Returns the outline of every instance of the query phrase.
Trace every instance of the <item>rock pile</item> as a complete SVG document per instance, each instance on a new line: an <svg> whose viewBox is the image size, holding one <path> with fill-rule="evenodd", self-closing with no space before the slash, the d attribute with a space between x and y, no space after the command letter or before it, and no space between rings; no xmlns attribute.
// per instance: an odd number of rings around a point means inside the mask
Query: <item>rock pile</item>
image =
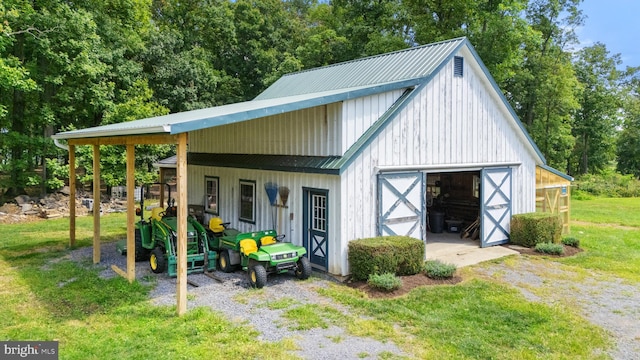
<svg viewBox="0 0 640 360"><path fill-rule="evenodd" d="M22 195L15 197L13 202L8 202L0 207L0 223L13 223L43 219L51 219L64 217L68 217L70 212L69 207L69 198L70 192L67 186L55 193L46 195L45 197L31 197L27 195ZM76 215L81 216L89 214L93 209L93 201L92 194L81 191L76 192ZM126 201L118 199L111 199L103 197L100 206L101 212L126 212Z"/></svg>

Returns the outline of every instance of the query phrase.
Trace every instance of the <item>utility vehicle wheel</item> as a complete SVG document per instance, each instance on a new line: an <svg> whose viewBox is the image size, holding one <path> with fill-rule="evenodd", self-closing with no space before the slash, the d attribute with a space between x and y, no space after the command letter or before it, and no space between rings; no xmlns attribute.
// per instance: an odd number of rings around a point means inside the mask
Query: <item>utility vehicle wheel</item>
<svg viewBox="0 0 640 360"><path fill-rule="evenodd" d="M260 289L266 284L267 280L267 274L265 268L260 264L250 267L249 272L249 280L252 287Z"/></svg>
<svg viewBox="0 0 640 360"><path fill-rule="evenodd" d="M295 274L299 279L304 280L309 278L311 274L312 270L311 265L309 259L305 257L302 257L298 260L296 269Z"/></svg>
<svg viewBox="0 0 640 360"><path fill-rule="evenodd" d="M167 261L163 249L159 247L157 247L152 250L149 260L150 265L151 269L154 273L163 273L166 269L167 265Z"/></svg>
<svg viewBox="0 0 640 360"><path fill-rule="evenodd" d="M226 273L231 273L234 269L234 265L233 267L230 263L230 259L228 251L225 250L220 253L219 262L219 266L220 270Z"/></svg>
<svg viewBox="0 0 640 360"><path fill-rule="evenodd" d="M135 260L136 262L143 261L147 260L149 257L149 250L142 247L142 238L141 234L140 229L135 229Z"/></svg>

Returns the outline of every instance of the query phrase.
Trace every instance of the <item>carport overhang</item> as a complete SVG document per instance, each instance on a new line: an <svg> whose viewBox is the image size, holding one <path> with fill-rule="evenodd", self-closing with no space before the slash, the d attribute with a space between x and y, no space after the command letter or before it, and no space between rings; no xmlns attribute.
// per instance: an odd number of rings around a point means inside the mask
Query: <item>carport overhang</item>
<svg viewBox="0 0 640 360"><path fill-rule="evenodd" d="M186 132L177 134L170 134L166 132L157 133L135 134L120 136L90 137L70 138L63 136L54 136L55 140L63 139L67 140L69 155L70 218L70 246L74 246L76 238L76 199L75 150L76 146L85 145L93 146L93 198L100 199L100 145L126 145L126 178L127 200L127 249L135 249L135 201L134 197L135 183L134 171L135 167L135 145L166 144L176 144L177 191L178 218L187 219L187 152L188 136ZM179 221L178 225L177 252L177 315L185 314L187 306L187 263L186 248L187 228L186 221ZM93 262L98 264L101 260L100 243L100 211L99 200L97 200L93 213ZM130 282L135 281L135 251L127 251L127 269L123 270L112 264L112 269Z"/></svg>

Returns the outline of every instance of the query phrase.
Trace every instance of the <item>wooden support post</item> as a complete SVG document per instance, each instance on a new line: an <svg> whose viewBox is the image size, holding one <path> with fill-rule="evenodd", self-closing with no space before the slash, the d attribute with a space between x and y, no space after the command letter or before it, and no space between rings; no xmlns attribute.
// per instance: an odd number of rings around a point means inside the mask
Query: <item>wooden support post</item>
<svg viewBox="0 0 640 360"><path fill-rule="evenodd" d="M70 195L69 204L70 214L69 212L70 220L70 225L69 244L70 248L75 246L76 238L76 185L75 160L75 145L69 145L69 179Z"/></svg>
<svg viewBox="0 0 640 360"><path fill-rule="evenodd" d="M177 218L178 222L177 267L177 314L182 315L186 313L187 305L187 259L186 248L187 226L187 164L186 160L187 154L187 133L182 133L178 135L177 153Z"/></svg>
<svg viewBox="0 0 640 360"><path fill-rule="evenodd" d="M127 278L131 284L135 279L135 254L136 250L135 237L135 202L134 198L135 186L135 175L134 171L135 167L135 145L126 145L126 155L127 159L126 168L127 207Z"/></svg>
<svg viewBox="0 0 640 360"><path fill-rule="evenodd" d="M93 248L93 260L94 264L99 263L101 258L100 245L100 210L101 206L100 187L101 187L100 180L100 150L99 145L94 145L93 148L93 212L94 219Z"/></svg>

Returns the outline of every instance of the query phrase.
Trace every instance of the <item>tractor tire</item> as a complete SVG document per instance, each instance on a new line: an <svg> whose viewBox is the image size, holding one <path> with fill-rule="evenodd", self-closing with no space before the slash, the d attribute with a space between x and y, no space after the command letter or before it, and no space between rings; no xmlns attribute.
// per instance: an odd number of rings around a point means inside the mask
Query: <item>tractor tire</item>
<svg viewBox="0 0 640 360"><path fill-rule="evenodd" d="M159 247L157 247L152 250L149 260L150 265L152 272L157 274L162 273L166 270L167 266L167 262L164 250Z"/></svg>
<svg viewBox="0 0 640 360"><path fill-rule="evenodd" d="M305 280L309 278L312 272L312 268L309 259L305 257L301 257L297 262L297 266L295 272L296 277L301 280Z"/></svg>
<svg viewBox="0 0 640 360"><path fill-rule="evenodd" d="M230 260L229 253L227 250L223 250L220 254L218 261L218 263L220 270L226 273L228 273L233 272L235 267L231 265Z"/></svg>
<svg viewBox="0 0 640 360"><path fill-rule="evenodd" d="M267 276L266 269L261 264L257 264L251 267L250 267L248 272L249 276L249 280L251 287L259 289L263 287L267 281Z"/></svg>
<svg viewBox="0 0 640 360"><path fill-rule="evenodd" d="M150 254L149 250L144 248L142 245L142 238L141 234L140 229L135 229L135 261L137 262L144 261L148 259Z"/></svg>

